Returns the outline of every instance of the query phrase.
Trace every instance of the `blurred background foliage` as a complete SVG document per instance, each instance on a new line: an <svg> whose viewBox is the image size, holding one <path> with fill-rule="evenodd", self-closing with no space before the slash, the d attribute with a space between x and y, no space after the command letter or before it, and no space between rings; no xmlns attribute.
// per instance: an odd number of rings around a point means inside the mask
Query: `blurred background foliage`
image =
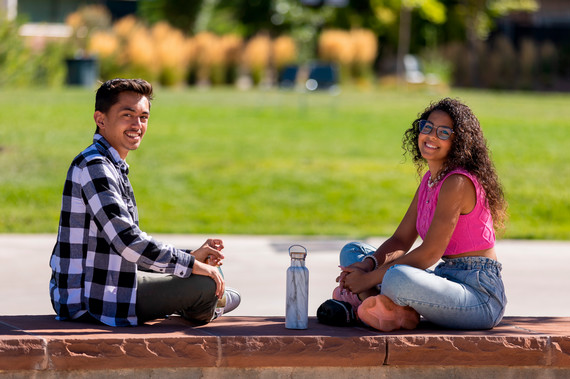
<svg viewBox="0 0 570 379"><path fill-rule="evenodd" d="M38 46L29 43L17 33L25 19L11 20L0 16L0 86L22 86L27 85L56 86L64 84L66 67L63 62L66 57L97 56L100 80L121 76L138 76L166 86L203 85L275 85L283 69L291 65L301 65L318 60L334 63L339 69L341 83L364 85L390 83L403 76L403 58L407 53L417 56L422 69L434 83L449 86L534 90L560 90L557 84L568 81L570 52L559 48L550 40L524 39L517 42L497 32L497 20L512 14L523 16L538 11L538 2L533 0L235 0L139 0L134 14L114 19L102 2L88 2L67 17L66 22L71 31L69 38L48 40Z"/></svg>
<svg viewBox="0 0 570 379"><path fill-rule="evenodd" d="M18 34L18 27L21 25L17 22L10 22L0 19L0 86L30 86L34 85L51 87L62 85L65 75L65 68L64 64L65 50L60 43L51 42L46 44L41 51L35 51L26 45L24 40Z"/></svg>

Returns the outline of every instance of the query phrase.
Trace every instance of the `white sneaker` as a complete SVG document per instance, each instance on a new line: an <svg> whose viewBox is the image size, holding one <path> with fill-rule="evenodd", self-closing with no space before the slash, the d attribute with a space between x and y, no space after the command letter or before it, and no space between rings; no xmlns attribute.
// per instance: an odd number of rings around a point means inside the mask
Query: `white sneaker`
<svg viewBox="0 0 570 379"><path fill-rule="evenodd" d="M224 294L222 298L219 302L220 307L216 308L213 320L236 309L239 305L241 301L241 297L238 291L232 288L226 287Z"/></svg>

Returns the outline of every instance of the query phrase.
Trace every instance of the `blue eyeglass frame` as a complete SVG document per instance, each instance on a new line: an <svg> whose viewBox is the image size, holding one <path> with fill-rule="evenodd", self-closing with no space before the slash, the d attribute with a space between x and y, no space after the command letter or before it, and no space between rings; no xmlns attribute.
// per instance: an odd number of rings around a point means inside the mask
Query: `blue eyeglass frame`
<svg viewBox="0 0 570 379"><path fill-rule="evenodd" d="M454 132L450 127L441 125L441 126L436 127L436 133L437 137L441 140L445 140L449 139ZM427 135L431 133L435 126L430 121L426 120L420 120L418 124L419 128L419 132Z"/></svg>

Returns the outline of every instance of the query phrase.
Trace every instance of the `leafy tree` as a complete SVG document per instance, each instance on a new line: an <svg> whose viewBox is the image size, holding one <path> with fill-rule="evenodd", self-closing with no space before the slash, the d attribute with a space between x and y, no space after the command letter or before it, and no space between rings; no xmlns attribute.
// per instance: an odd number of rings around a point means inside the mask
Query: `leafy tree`
<svg viewBox="0 0 570 379"><path fill-rule="evenodd" d="M492 28L494 19L508 14L515 11L525 11L530 12L538 10L538 4L536 0L460 0L455 2L456 12L463 20L465 27L469 58L472 84L477 85L479 81L477 75L479 63L476 52L477 42L486 39Z"/></svg>
<svg viewBox="0 0 570 379"><path fill-rule="evenodd" d="M380 18L393 21L397 19L396 12L399 13L397 61L397 75L401 78L403 71L403 59L404 55L408 54L410 49L411 29L411 15L413 10L417 9L421 17L427 21L434 24L443 24L446 20L446 8L440 1L436 0L371 0L375 14Z"/></svg>
<svg viewBox="0 0 570 379"><path fill-rule="evenodd" d="M369 0L373 13L378 20L377 25L382 25L381 31L392 38L392 43L396 42L393 36L397 36L398 56L398 63L401 65L403 55L409 52L411 45L421 45L429 30L435 30L429 25L437 25L441 39L451 40L457 38L461 41L467 41L471 75L477 83L475 74L478 70L478 63L476 53L477 43L485 39L491 31L495 19L515 11L535 11L538 6L536 0ZM418 30L412 26L412 14L416 15L419 20L418 24L424 24L423 33L412 34L412 30ZM398 72L402 70L400 65Z"/></svg>
<svg viewBox="0 0 570 379"><path fill-rule="evenodd" d="M203 3L209 0L142 0L139 1L138 10L139 15L147 21L152 24L157 22L166 20L171 25L185 32L190 33L194 31L194 27L199 14L202 8Z"/></svg>

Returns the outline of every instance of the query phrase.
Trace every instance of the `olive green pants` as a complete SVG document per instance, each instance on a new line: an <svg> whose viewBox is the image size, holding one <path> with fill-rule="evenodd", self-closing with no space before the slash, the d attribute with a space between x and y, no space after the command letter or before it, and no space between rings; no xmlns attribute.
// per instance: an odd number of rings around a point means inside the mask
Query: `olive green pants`
<svg viewBox="0 0 570 379"><path fill-rule="evenodd" d="M188 278L184 278L152 272L137 271L137 285L136 314L140 324L153 319L162 318L175 313L179 314L196 325L204 325L212 320L217 303L215 281L209 277L198 275L192 275Z"/></svg>

